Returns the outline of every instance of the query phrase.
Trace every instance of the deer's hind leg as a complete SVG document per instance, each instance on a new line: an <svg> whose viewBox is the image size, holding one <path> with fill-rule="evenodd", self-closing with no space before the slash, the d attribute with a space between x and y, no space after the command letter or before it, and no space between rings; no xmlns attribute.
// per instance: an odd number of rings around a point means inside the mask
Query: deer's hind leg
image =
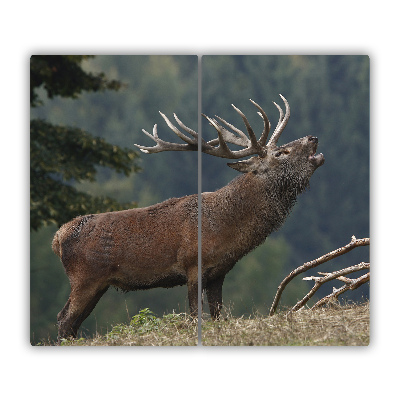
<svg viewBox="0 0 400 400"><path fill-rule="evenodd" d="M58 313L57 317L57 321L59 321L65 318L66 314L67 315L70 303L70 298L69 298L62 310Z"/></svg>
<svg viewBox="0 0 400 400"><path fill-rule="evenodd" d="M189 303L189 308L191 317L196 318L198 317L198 279L197 266L195 266L190 269L188 274L187 277L188 297Z"/></svg>
<svg viewBox="0 0 400 400"><path fill-rule="evenodd" d="M90 314L102 296L107 290L109 286L100 286L93 283L85 283L87 284L76 286L71 286L71 293L67 302L64 307L57 316L58 324L58 342L63 338L71 337L76 338L78 330L82 323Z"/></svg>

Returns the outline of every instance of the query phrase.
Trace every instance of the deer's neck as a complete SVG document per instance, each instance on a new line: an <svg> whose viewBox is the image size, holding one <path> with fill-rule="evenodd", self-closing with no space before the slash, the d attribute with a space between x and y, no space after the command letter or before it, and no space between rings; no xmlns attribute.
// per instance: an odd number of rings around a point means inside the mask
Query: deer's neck
<svg viewBox="0 0 400 400"><path fill-rule="evenodd" d="M204 276L212 273L214 266L222 264L226 273L242 257L265 241L266 237L281 226L294 203L296 191L279 189L278 185L261 179L249 173L238 177L226 186L214 192L204 193L202 200L202 259Z"/></svg>
<svg viewBox="0 0 400 400"><path fill-rule="evenodd" d="M214 224L219 223L224 226L238 228L241 232L245 232L246 236L252 236L256 242L259 241L256 245L262 243L269 234L280 227L289 213L295 202L298 192L295 188L291 188L279 181L268 180L262 179L256 175L249 173L240 176L224 187L215 192L207 194L211 201L204 202L203 215L207 219L208 215L212 218Z"/></svg>

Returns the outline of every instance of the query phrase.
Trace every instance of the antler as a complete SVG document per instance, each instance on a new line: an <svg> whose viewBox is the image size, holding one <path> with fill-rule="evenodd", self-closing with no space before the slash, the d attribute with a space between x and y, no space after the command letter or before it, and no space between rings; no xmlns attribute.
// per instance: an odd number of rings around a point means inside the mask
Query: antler
<svg viewBox="0 0 400 400"><path fill-rule="evenodd" d="M146 135L156 142L156 146L149 147L136 144L133 144L139 148L142 152L150 154L151 153L156 153L164 151L196 151L198 148L198 133L191 129L185 126L179 119L174 112L174 117L177 122L181 127L183 129L194 137L194 140L185 135L176 128L164 114L160 112L161 116L163 117L167 124L173 131L176 135L186 142L186 144L173 143L165 141L159 138L157 131L157 124L154 125L153 130L153 135L143 129L142 130Z"/></svg>
<svg viewBox="0 0 400 400"><path fill-rule="evenodd" d="M290 116L290 108L289 104L285 98L280 94L280 96L284 102L286 111L284 116L282 110L278 104L274 102L275 106L279 109L280 115L279 121L267 145L268 146L276 145L277 142L280 136L287 124Z"/></svg>
<svg viewBox="0 0 400 400"><path fill-rule="evenodd" d="M285 116L279 104L274 103L279 110L280 116L277 126L267 145L266 143L271 125L265 112L257 103L250 99L251 101L259 111L257 113L263 118L264 124L264 129L258 141L245 115L236 107L232 104L233 107L243 120L247 130L248 136L243 132L220 117L211 118L204 114L202 114L217 131L218 138L208 141L201 139L201 151L207 154L223 158L236 159L256 154L264 156L269 146L275 146L278 139L287 124L290 114L290 108L286 99L280 95L285 104L286 111ZM198 150L198 143L199 137L198 133L184 125L179 119L176 114L173 114L175 119L178 124L185 132L189 133L192 137L187 136L183 133L175 126L171 122L164 114L160 112L161 115L173 132L187 144L172 143L167 142L159 138L157 132L157 123L153 126L153 135L142 129L146 135L156 142L156 146L148 147L135 144L140 150L146 153L155 153L165 151L194 151ZM237 145L245 148L237 151L233 151L228 147L227 143ZM233 131L233 133L217 122L217 119Z"/></svg>

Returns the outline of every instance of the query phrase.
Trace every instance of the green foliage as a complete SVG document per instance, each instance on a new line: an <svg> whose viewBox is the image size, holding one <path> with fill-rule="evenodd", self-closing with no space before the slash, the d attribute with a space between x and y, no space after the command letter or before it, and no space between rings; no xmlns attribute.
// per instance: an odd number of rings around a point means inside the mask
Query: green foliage
<svg viewBox="0 0 400 400"><path fill-rule="evenodd" d="M181 315L173 313L174 314L165 314L162 318L158 318L149 308L145 308L140 310L138 314L134 315L131 320L129 325L122 324L118 324L113 327L111 331L105 336L110 339L115 339L119 336L128 335L128 334L137 335L142 335L147 333L156 331L161 330L168 325L179 324L182 320Z"/></svg>
<svg viewBox="0 0 400 400"><path fill-rule="evenodd" d="M61 339L60 344L62 346L82 346L86 344L85 338L81 337L82 338L75 339L69 338L65 338ZM37 344L40 345L42 344Z"/></svg>
<svg viewBox="0 0 400 400"><path fill-rule="evenodd" d="M162 318L158 318L148 307L139 311L137 315L133 316L129 325L123 324L118 324L113 326L112 330L103 336L97 334L93 339L85 339L79 342L79 340L67 341L68 345L147 345L196 345L197 337L197 325L193 319L184 314L165 314Z"/></svg>
<svg viewBox="0 0 400 400"><path fill-rule="evenodd" d="M30 101L32 108L43 104L37 92L37 88L44 87L50 100L56 96L76 98L84 91L100 91L108 89L117 90L122 86L121 82L114 80L108 80L103 72L96 74L85 72L81 67L81 62L94 56L73 55L65 56L57 56L59 55L49 56L44 55L42 56L32 56L30 62Z"/></svg>
<svg viewBox="0 0 400 400"><path fill-rule="evenodd" d="M128 149L122 149L117 146L109 144L103 139L94 137L81 129L75 128L69 128L61 126L55 126L42 120L32 120L30 129L31 139L31 147L32 169L36 169L40 170L44 173L59 173L65 181L72 179L78 181L85 180L94 181L96 173L95 165L103 166L112 168L127 175L131 172L132 166L132 162L136 157L136 153Z"/></svg>
<svg viewBox="0 0 400 400"><path fill-rule="evenodd" d="M42 119L32 119L30 130L30 161L31 229L36 231L45 224L54 223L60 225L81 214L118 210L134 206L134 202L122 204L112 198L103 196L94 197L78 190L72 185L85 180L94 182L97 172L96 166L111 168L126 175L138 170L136 163L137 152L110 144L103 139L95 137L81 129L52 124ZM42 86L51 100L55 96L77 98L82 91L98 91L108 89L118 90L122 84L117 81L108 81L103 73L95 74L85 72L80 65L88 56L31 56L31 106L36 107L43 104L37 92Z"/></svg>
<svg viewBox="0 0 400 400"><path fill-rule="evenodd" d="M55 126L42 120L31 120L31 126L30 130L31 138L30 192L31 198L31 229L37 230L45 223L53 222L59 225L68 221L78 215L117 210L133 207L135 203L121 204L109 197L100 196L95 197L77 190L71 185L64 183L73 180L78 183L83 180L94 181L97 173L95 165L112 168L127 175L133 170L138 170L134 163L137 156L136 152L107 143L104 139L96 138L77 128L69 128L61 126Z"/></svg>
<svg viewBox="0 0 400 400"><path fill-rule="evenodd" d="M134 328L139 332L146 332L150 330L158 329L160 324L161 320L155 316L155 314L148 308L140 310L138 314L133 317L129 325Z"/></svg>

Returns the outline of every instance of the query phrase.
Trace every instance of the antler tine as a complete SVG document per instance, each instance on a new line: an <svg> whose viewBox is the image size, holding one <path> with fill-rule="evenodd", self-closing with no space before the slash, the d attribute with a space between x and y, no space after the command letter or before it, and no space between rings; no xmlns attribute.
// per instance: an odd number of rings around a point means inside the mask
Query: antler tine
<svg viewBox="0 0 400 400"><path fill-rule="evenodd" d="M251 127L246 117L242 112L240 112L242 111L232 104L232 106L235 110L241 117L243 120L249 135L250 140L252 145L255 149L259 149L260 152L262 152L262 149L257 141L257 139L252 128Z"/></svg>
<svg viewBox="0 0 400 400"><path fill-rule="evenodd" d="M193 136L195 139L196 145L198 142L199 136L197 132L188 127L181 122L175 113L174 112L174 117L180 127ZM201 139L202 147L207 146L207 142L202 138Z"/></svg>
<svg viewBox="0 0 400 400"><path fill-rule="evenodd" d="M258 114L264 119L264 129L262 135L258 141L250 124L242 111L232 104L232 106L235 110L242 118L246 127L249 137L243 132L217 115L216 118L236 133L239 137L222 126L218 124L216 120L210 118L203 114L202 114L218 132L218 139L214 139L206 143L211 146L220 145L212 152L215 156L218 149L218 156L229 158L239 158L251 155L257 154L261 156L265 155L265 143L270 130L271 125L265 112L257 103L250 99L251 102L256 106L259 111ZM227 142L233 144L247 148L237 151L231 151L226 144ZM225 151L223 156L221 147L230 151ZM208 154L212 154L209 150Z"/></svg>
<svg viewBox="0 0 400 400"><path fill-rule="evenodd" d="M283 118L283 112L279 105L275 103L274 103L278 109L280 113L280 116L278 124L273 133L267 145L267 146L276 145L277 142L284 129L286 126L290 116L290 108L289 104L285 98L280 94L280 97L284 100L286 112Z"/></svg>
<svg viewBox="0 0 400 400"><path fill-rule="evenodd" d="M214 116L217 118L223 123L225 124L240 136L240 137L236 136L236 135L217 123L216 119L213 119L214 122L218 124L218 125L222 131L222 135L223 135L225 141L229 143L244 147L248 147L251 143L248 137L241 131L237 128L226 121L222 118L218 116ZM212 144L213 141L210 141L209 144Z"/></svg>
<svg viewBox="0 0 400 400"><path fill-rule="evenodd" d="M282 108L275 102L272 103L278 108L280 115L279 120L277 126L275 130L278 128L282 121L284 117L284 114Z"/></svg>
<svg viewBox="0 0 400 400"><path fill-rule="evenodd" d="M185 135L176 128L164 114L160 111L159 112L160 114L163 118L167 124L170 129L180 138L187 143L192 145L197 144L197 133L194 134L196 135L193 135L193 131L190 129L185 127L187 132L190 133L196 138L192 139ZM178 120L175 113L174 115L179 125L179 118Z"/></svg>
<svg viewBox="0 0 400 400"><path fill-rule="evenodd" d="M249 141L249 139L241 130L237 128L233 125L229 123L222 118L216 115L215 117L235 132L240 136L240 138L236 138L237 137L235 135L235 140L234 142L230 142L229 140L227 141L233 144L239 144L237 143L236 143L236 139L238 140L237 141L243 141L241 142L245 143L241 145L246 146ZM231 133L228 131L227 131L227 132Z"/></svg>
<svg viewBox="0 0 400 400"><path fill-rule="evenodd" d="M206 145L212 148L202 147L202 151L206 153L224 158L235 158L235 154L228 147L224 138L224 134L231 132L225 130L222 126L217 123L217 121L211 118L204 114L202 114L216 130L218 135L218 142L214 139L206 143ZM210 146L218 143L220 145L217 148Z"/></svg>
<svg viewBox="0 0 400 400"><path fill-rule="evenodd" d="M198 136L197 132L185 126L178 118L175 113L174 116L178 123L184 130L192 135L194 139L189 138L177 129L164 114L160 112L161 115L167 124L177 136L187 143L186 144L178 143L171 143L163 140L158 137L157 130L157 124L154 125L153 130L153 135L143 129L141 130L150 138L156 142L156 146L145 146L134 144L137 147L143 152L148 154L152 153L156 153L164 151L197 151Z"/></svg>
<svg viewBox="0 0 400 400"><path fill-rule="evenodd" d="M144 133L150 138L154 141L157 142L158 137L157 130L157 124L155 124L153 128L153 135L152 135L144 129L142 129L143 134ZM137 147L143 152L148 154L151 153L155 152L156 151L151 151L157 146L153 147L149 147L136 144L133 144Z"/></svg>
<svg viewBox="0 0 400 400"><path fill-rule="evenodd" d="M257 103L251 99L249 99L257 108L259 110L258 114L263 118L264 123L264 127L263 132L258 142L261 146L265 146L266 141L271 127L271 125L267 116L263 109Z"/></svg>
<svg viewBox="0 0 400 400"><path fill-rule="evenodd" d="M142 129L143 133L144 133L150 138L155 141L156 141L157 138L158 140L157 125L156 123L153 127L153 135L152 135L148 132L146 130Z"/></svg>
<svg viewBox="0 0 400 400"><path fill-rule="evenodd" d="M207 142L208 148L203 147L202 151L209 154L225 158L237 159L251 155L257 154L262 156L265 153L263 148L257 140L253 131L245 115L236 107L232 105L242 118L246 126L249 136L248 138L242 131L230 124L220 117L216 116L219 120L225 124L240 136L240 138L222 126L214 119L202 114L217 131L218 133L218 139L214 139ZM230 150L226 143L230 143L244 147L244 149L235 151ZM218 145L218 147L214 146Z"/></svg>
<svg viewBox="0 0 400 400"><path fill-rule="evenodd" d="M183 124L175 113L173 114L175 119L181 128L185 130L186 132L190 134L196 139L198 139L198 133L190 128Z"/></svg>

